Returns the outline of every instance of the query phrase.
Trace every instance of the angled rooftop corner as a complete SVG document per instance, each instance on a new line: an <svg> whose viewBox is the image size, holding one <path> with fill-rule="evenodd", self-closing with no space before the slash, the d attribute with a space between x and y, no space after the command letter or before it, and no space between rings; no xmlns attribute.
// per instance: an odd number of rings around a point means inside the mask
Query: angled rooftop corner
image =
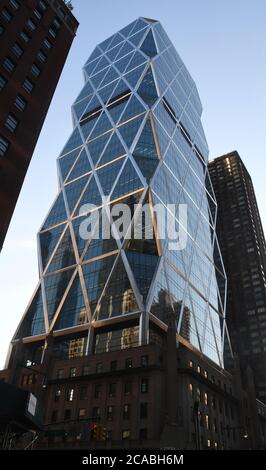
<svg viewBox="0 0 266 470"><path fill-rule="evenodd" d="M159 21L155 19L144 17L139 17L142 19L150 23L158 23Z"/></svg>

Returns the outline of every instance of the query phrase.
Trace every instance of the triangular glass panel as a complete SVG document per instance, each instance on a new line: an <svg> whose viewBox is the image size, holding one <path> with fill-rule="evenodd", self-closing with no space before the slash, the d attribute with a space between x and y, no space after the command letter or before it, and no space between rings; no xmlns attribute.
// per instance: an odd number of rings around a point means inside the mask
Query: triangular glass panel
<svg viewBox="0 0 266 470"><path fill-rule="evenodd" d="M68 153L72 150L75 149L83 144L80 133L78 127L76 127L73 132L72 134L60 155L61 156Z"/></svg>
<svg viewBox="0 0 266 470"><path fill-rule="evenodd" d="M98 160L104 149L104 148L108 141L111 136L111 132L110 132L101 136L94 140L90 141L87 145L89 152L89 153L94 164L96 165Z"/></svg>
<svg viewBox="0 0 266 470"><path fill-rule="evenodd" d="M51 273L67 267L76 264L76 260L73 245L71 236L69 228L68 228L63 236L51 261L48 268L47 272Z"/></svg>
<svg viewBox="0 0 266 470"><path fill-rule="evenodd" d="M115 66L119 71L121 74L124 73L125 70L132 58L134 54L133 52L120 59L119 61L115 62Z"/></svg>
<svg viewBox="0 0 266 470"><path fill-rule="evenodd" d="M144 253L135 252L127 251L126 254L137 285L145 303L150 287L153 277L158 261L158 257L153 255L144 254Z"/></svg>
<svg viewBox="0 0 266 470"><path fill-rule="evenodd" d="M152 128L150 119L148 119L144 127L137 144L133 152L133 156L139 167L142 173L148 181L149 181L152 176L153 175L158 163L158 156L156 147Z"/></svg>
<svg viewBox="0 0 266 470"><path fill-rule="evenodd" d="M113 39L109 45L107 49L108 50L112 49L113 48L119 44L123 41L124 41L124 39L119 33L119 31L113 38Z"/></svg>
<svg viewBox="0 0 266 470"><path fill-rule="evenodd" d="M106 51L109 47L111 44L111 43L115 36L115 34L113 35L102 42L98 45L99 47L102 51Z"/></svg>
<svg viewBox="0 0 266 470"><path fill-rule="evenodd" d="M58 161L62 177L62 179L64 182L69 172L77 158L81 150L81 146L80 148L74 150L63 157L59 158Z"/></svg>
<svg viewBox="0 0 266 470"><path fill-rule="evenodd" d="M140 65L144 63L147 63L148 59L138 51L136 51L133 56L129 64L126 69L126 72L128 72L132 70ZM127 55L126 57L128 57Z"/></svg>
<svg viewBox="0 0 266 470"><path fill-rule="evenodd" d="M82 117L81 123L84 119L85 120L91 115L92 115L98 111L101 110L102 106L98 98L94 95L90 102L89 103L86 109L86 111Z"/></svg>
<svg viewBox="0 0 266 470"><path fill-rule="evenodd" d="M93 93L93 89L89 81L87 81L77 99L76 98L76 102L79 102L92 93Z"/></svg>
<svg viewBox="0 0 266 470"><path fill-rule="evenodd" d="M119 53L116 58L116 60L118 60L123 57L130 53L130 52L134 50L133 46L128 42L125 42Z"/></svg>
<svg viewBox="0 0 266 470"><path fill-rule="evenodd" d="M112 274L100 303L94 317L95 320L101 320L125 314L139 310L135 295L128 277L128 276L121 257L117 263Z"/></svg>
<svg viewBox="0 0 266 470"><path fill-rule="evenodd" d="M72 327L84 324L88 321L86 308L80 280L78 273L77 273L70 289L67 295L64 303L61 309L58 317L53 330L58 330Z"/></svg>
<svg viewBox="0 0 266 470"><path fill-rule="evenodd" d="M104 167L97 171L97 175L101 185L103 192L105 196L108 196L111 190L119 172L123 163L124 163L124 158L117 160L113 163Z"/></svg>
<svg viewBox="0 0 266 470"><path fill-rule="evenodd" d="M141 31L137 33L133 36L132 35L129 39L131 43L132 42L136 47L138 47L140 42L144 35L146 31L145 30L141 30Z"/></svg>
<svg viewBox="0 0 266 470"><path fill-rule="evenodd" d="M163 157L167 148L169 144L169 137L164 130L157 119L154 119L156 134L159 143L160 153L161 157Z"/></svg>
<svg viewBox="0 0 266 470"><path fill-rule="evenodd" d="M188 164L176 146L171 143L168 149L164 158L164 161L166 165L167 165L177 178L181 186L184 182L186 177L188 168Z"/></svg>
<svg viewBox="0 0 266 470"><path fill-rule="evenodd" d="M107 68L103 70L90 78L91 81L95 88L97 89L107 73L108 73L109 69L110 68Z"/></svg>
<svg viewBox="0 0 266 470"><path fill-rule="evenodd" d="M132 224L130 229L131 237L127 243L126 249L131 252L131 251L154 256L158 256L158 252L153 224L153 221L150 206L148 203L148 199L146 199L142 207L140 212L135 215L134 219L134 223ZM127 238L130 238L130 234L127 234Z"/></svg>
<svg viewBox="0 0 266 470"><path fill-rule="evenodd" d="M93 73L96 67L100 61L101 60L101 56L98 57L98 58L89 63L90 64L85 65L84 69L86 76L90 77Z"/></svg>
<svg viewBox="0 0 266 470"><path fill-rule="evenodd" d="M157 45L159 50L159 52L163 52L166 48L166 46L163 41L158 31L157 30L157 24L154 29L154 33L156 40Z"/></svg>
<svg viewBox="0 0 266 470"><path fill-rule="evenodd" d="M90 204L96 206L101 205L102 201L102 199L96 182L94 176L92 176L91 180L84 193L79 204L75 213L75 215L79 215L86 212L88 208L84 207L82 210L82 206L85 206Z"/></svg>
<svg viewBox="0 0 266 470"><path fill-rule="evenodd" d="M26 337L40 335L45 333L44 311L43 307L42 294L41 287L39 287L28 309L19 329L17 334L17 338L21 338Z"/></svg>
<svg viewBox="0 0 266 470"><path fill-rule="evenodd" d="M107 228L109 234L110 227L110 223L108 218L105 212L102 212L99 219L99 225L93 234L86 253L82 261L87 261L92 259L112 252L118 250L117 242L116 241L110 233L110 238L102 235L108 232L105 232L105 228ZM103 218L103 214L106 216Z"/></svg>
<svg viewBox="0 0 266 470"><path fill-rule="evenodd" d="M127 146L129 150L131 146L138 131L143 120L143 115L141 116L128 122L128 123L121 125L118 129L119 132Z"/></svg>
<svg viewBox="0 0 266 470"><path fill-rule="evenodd" d="M120 119L121 115L125 108L127 104L130 97L130 95L128 94L116 101L113 101L113 98L111 104L107 109L115 125L118 121Z"/></svg>
<svg viewBox="0 0 266 470"><path fill-rule="evenodd" d="M158 98L158 96L151 67L149 67L138 89L138 93L145 103L151 106L155 103Z"/></svg>
<svg viewBox="0 0 266 470"><path fill-rule="evenodd" d="M89 300L92 315L93 314L106 283L109 276L117 255L113 255L111 256L102 258L87 264L84 264L82 267L83 274Z"/></svg>
<svg viewBox="0 0 266 470"><path fill-rule="evenodd" d="M91 171L91 166L86 152L84 148L77 160L74 167L71 172L67 180L68 181L74 180L75 179Z"/></svg>
<svg viewBox="0 0 266 470"><path fill-rule="evenodd" d="M67 220L67 216L65 206L62 190L57 197L57 198L52 207L47 218L46 218L45 222L42 227L42 230L51 227L60 223L66 220Z"/></svg>
<svg viewBox="0 0 266 470"><path fill-rule="evenodd" d="M103 154L100 160L99 164L101 165L109 162L120 156L125 155L126 151L118 137L116 133L114 133Z"/></svg>
<svg viewBox="0 0 266 470"><path fill-rule="evenodd" d="M46 301L47 306L49 323L51 322L56 312L65 292L71 278L74 272L74 269L69 269L64 271L44 277L44 282Z"/></svg>
<svg viewBox="0 0 266 470"><path fill-rule="evenodd" d="M70 213L72 213L75 206L88 180L88 176L85 176L73 182L66 185L65 186L65 191L67 199L69 209Z"/></svg>
<svg viewBox="0 0 266 470"><path fill-rule="evenodd" d="M128 37L133 29L133 28L135 25L137 21L136 19L135 21L131 23L125 27L121 30L120 29L120 33L125 37Z"/></svg>
<svg viewBox="0 0 266 470"><path fill-rule="evenodd" d="M102 87L118 79L119 77L119 75L117 71L111 66L103 81L101 83L100 87Z"/></svg>
<svg viewBox="0 0 266 470"><path fill-rule="evenodd" d="M145 112L146 110L140 102L135 95L132 95L122 116L120 120L120 122L124 122L140 114Z"/></svg>
<svg viewBox="0 0 266 470"><path fill-rule="evenodd" d="M152 30L150 30L147 35L140 48L143 52L151 58L153 58L158 53L156 47L153 35Z"/></svg>
<svg viewBox="0 0 266 470"><path fill-rule="evenodd" d="M150 310L152 314L158 318L166 324L167 324L167 320L169 313L172 313L171 293L169 291L168 285L165 273L164 267L162 266L159 271L156 277L155 286L155 292L154 296Z"/></svg>
<svg viewBox="0 0 266 470"><path fill-rule="evenodd" d="M121 44L119 44L115 47L106 52L107 57L112 61L114 61L118 53L123 46L123 44L119 43Z"/></svg>
<svg viewBox="0 0 266 470"><path fill-rule="evenodd" d="M88 140L91 133L99 118L101 114L101 109L93 114L90 115L80 122L80 128L82 133L85 140ZM88 113L84 114L87 115L87 114Z"/></svg>
<svg viewBox="0 0 266 470"><path fill-rule="evenodd" d="M142 20L143 19L138 19L137 22L133 28L130 33L130 35L133 35L140 30L144 28L147 28L148 27L147 23Z"/></svg>
<svg viewBox="0 0 266 470"><path fill-rule="evenodd" d="M48 230L39 234L40 244L41 254L42 264L43 270L44 270L49 260L51 255L57 244L66 226L67 225L63 224L51 230Z"/></svg>
<svg viewBox="0 0 266 470"><path fill-rule="evenodd" d="M118 181L115 188L114 189L111 196L111 200L127 194L143 187L143 184L140 179L130 160L128 160L125 165Z"/></svg>
<svg viewBox="0 0 266 470"><path fill-rule="evenodd" d="M118 99L123 95L126 95L126 92L130 93L130 90L128 86L122 78L118 83L117 83L113 93L108 102L108 104L110 104Z"/></svg>
<svg viewBox="0 0 266 470"><path fill-rule="evenodd" d="M103 56L100 60L99 62L93 71L93 74L95 74L104 69L110 65L109 61Z"/></svg>
<svg viewBox="0 0 266 470"><path fill-rule="evenodd" d="M113 127L105 111L104 110L99 119L90 136L90 139L93 139L102 134L103 134L109 130Z"/></svg>
<svg viewBox="0 0 266 470"><path fill-rule="evenodd" d="M145 64L144 64L130 72L125 75L125 78L129 83L132 89L135 89L136 86L146 66Z"/></svg>
<svg viewBox="0 0 266 470"><path fill-rule="evenodd" d="M98 46L97 46L92 53L89 58L87 62L88 63L94 60L102 54L102 53Z"/></svg>
<svg viewBox="0 0 266 470"><path fill-rule="evenodd" d="M86 98L81 101L80 101L74 105L73 105L72 109L75 113L77 120L79 120L85 111L87 106L91 100L92 98L92 94L91 94L86 97Z"/></svg>
<svg viewBox="0 0 266 470"><path fill-rule="evenodd" d="M98 218L96 217L89 217L88 219L88 214L85 215L72 220L72 224L75 235L77 245L80 258L82 256L89 239L91 238L91 234L94 230L96 226L98 223ZM100 209L99 212L101 211Z"/></svg>
<svg viewBox="0 0 266 470"><path fill-rule="evenodd" d="M98 94L102 100L104 104L106 104L110 98L113 93L116 86L117 86L117 82L112 82L112 83L99 90L98 89Z"/></svg>

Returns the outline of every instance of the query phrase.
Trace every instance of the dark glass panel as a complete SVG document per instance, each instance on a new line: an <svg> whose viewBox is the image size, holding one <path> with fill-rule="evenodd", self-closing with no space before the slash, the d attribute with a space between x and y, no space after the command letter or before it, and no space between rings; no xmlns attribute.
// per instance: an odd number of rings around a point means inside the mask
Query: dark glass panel
<svg viewBox="0 0 266 470"><path fill-rule="evenodd" d="M92 93L93 93L93 89L89 81L87 81L77 99L76 98L76 102L79 102Z"/></svg>
<svg viewBox="0 0 266 470"><path fill-rule="evenodd" d="M96 205L101 205L102 203L102 199L96 182L94 177L93 175L91 180L89 184L84 193L78 206L76 211L76 215L79 215L81 210L82 206L88 204ZM85 209L81 211L83 212L81 213L86 212Z"/></svg>
<svg viewBox="0 0 266 470"><path fill-rule="evenodd" d="M147 35L140 49L147 55L152 58L153 57L156 55L157 55L157 51L153 35L152 31L150 30Z"/></svg>
<svg viewBox="0 0 266 470"><path fill-rule="evenodd" d="M18 331L17 338L20 338L37 335L45 333L44 313L41 287L39 287L27 311L25 318L24 318L20 327Z"/></svg>
<svg viewBox="0 0 266 470"><path fill-rule="evenodd" d="M118 181L112 193L111 199L114 199L121 196L134 191L138 189L143 187L143 185L132 164L130 160L128 160L125 165Z"/></svg>
<svg viewBox="0 0 266 470"><path fill-rule="evenodd" d="M87 145L91 158L94 164L96 165L98 160L112 134L109 132L94 140L89 142Z"/></svg>
<svg viewBox="0 0 266 470"><path fill-rule="evenodd" d="M62 180L64 181L70 170L77 158L81 150L81 148L79 148L71 152L65 156L59 159L58 161L60 168L62 176Z"/></svg>
<svg viewBox="0 0 266 470"><path fill-rule="evenodd" d="M139 117L128 122L129 123L124 124L117 129L124 140L129 150L131 146L136 135L143 120L143 115Z"/></svg>
<svg viewBox="0 0 266 470"><path fill-rule="evenodd" d="M62 192L60 192L55 202L52 207L46 220L42 228L42 230L58 224L66 220L67 216L64 201Z"/></svg>
<svg viewBox="0 0 266 470"><path fill-rule="evenodd" d="M46 299L48 313L49 323L51 322L65 292L71 278L74 272L74 269L70 269L59 273L50 275L44 278L44 282Z"/></svg>
<svg viewBox="0 0 266 470"><path fill-rule="evenodd" d="M74 179L79 177L91 171L91 166L86 152L84 148L77 160L74 167L71 172L68 178L68 181L74 180Z"/></svg>
<svg viewBox="0 0 266 470"><path fill-rule="evenodd" d="M72 150L82 145L83 144L80 133L78 127L76 127L67 143L64 148L61 154L62 155L69 153Z"/></svg>
<svg viewBox="0 0 266 470"><path fill-rule="evenodd" d="M66 225L63 224L51 230L48 230L39 234L41 251L42 265L42 266L44 270L50 257L62 234L64 229L65 229Z"/></svg>
<svg viewBox="0 0 266 470"><path fill-rule="evenodd" d="M68 293L64 303L60 311L59 316L56 322L54 329L57 330L71 327L83 324L87 322L87 315L84 298L82 290L78 273L77 273L72 285Z"/></svg>
<svg viewBox="0 0 266 470"><path fill-rule="evenodd" d="M70 232L69 228L68 228L59 244L57 249L48 268L47 272L51 273L69 266L76 264L76 260L73 246Z"/></svg>
<svg viewBox="0 0 266 470"><path fill-rule="evenodd" d="M116 60L118 60L123 57L135 49L133 47L129 42L126 41L120 51L116 58Z"/></svg>
<svg viewBox="0 0 266 470"><path fill-rule="evenodd" d="M125 77L125 78L129 83L133 90L136 86L146 66L146 64L143 64L143 65L126 74Z"/></svg>
<svg viewBox="0 0 266 470"><path fill-rule="evenodd" d="M149 180L153 174L157 166L158 162L158 158L157 151L154 139L153 132L150 119L148 119L141 134L138 142L133 152L133 156L139 167L143 175Z"/></svg>
<svg viewBox="0 0 266 470"><path fill-rule="evenodd" d="M154 104L158 97L153 75L151 68L149 67L138 89L138 93L145 103L147 103L150 107Z"/></svg>
<svg viewBox="0 0 266 470"><path fill-rule="evenodd" d="M116 133L114 133L105 150L100 160L99 164L103 164L107 163L120 156L125 155L126 151L118 137Z"/></svg>
<svg viewBox="0 0 266 470"><path fill-rule="evenodd" d="M111 164L106 166L96 172L101 185L103 192L105 196L108 196L111 190L120 170L123 163L124 163L124 159L122 158Z"/></svg>
<svg viewBox="0 0 266 470"><path fill-rule="evenodd" d="M66 185L65 186L65 191L67 199L69 209L70 213L72 213L75 206L85 186L88 181L89 176L85 176L73 182Z"/></svg>
<svg viewBox="0 0 266 470"><path fill-rule="evenodd" d="M128 251L126 254L135 279L140 292L143 297L145 303L149 290L158 261L158 257L157 256L141 253Z"/></svg>
<svg viewBox="0 0 266 470"><path fill-rule="evenodd" d="M120 122L123 122L128 120L146 111L145 109L138 99L137 99L135 95L132 95L122 116L120 120Z"/></svg>

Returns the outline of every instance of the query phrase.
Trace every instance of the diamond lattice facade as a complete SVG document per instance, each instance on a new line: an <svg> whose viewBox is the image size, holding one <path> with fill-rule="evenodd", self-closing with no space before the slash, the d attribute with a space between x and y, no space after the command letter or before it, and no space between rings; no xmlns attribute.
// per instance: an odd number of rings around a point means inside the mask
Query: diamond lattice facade
<svg viewBox="0 0 266 470"><path fill-rule="evenodd" d="M53 345L55 357L70 358L93 353L123 349L156 341L158 329L166 329L168 311L176 314L177 337L181 342L200 351L223 367L223 345L226 328L224 307L226 291L226 280L215 231L216 203L207 167L208 149L201 122L202 107L195 83L159 22L143 18L139 18L97 46L84 66L85 84L72 108L74 130L58 159L59 192L38 235L40 282L12 341L24 338L26 363L37 363L43 360L49 335L56 338ZM87 220L86 204L92 204L99 208L100 221L108 219L115 202L126 203L131 209L132 218L145 230L142 240L129 236L118 239L91 238L85 241L80 235L81 224ZM154 208L155 204L187 204L187 246L181 250L170 250L168 238L163 239ZM180 227L178 210L167 209L173 227ZM148 214L143 225L140 207L148 203ZM147 230L152 236L147 238Z"/></svg>

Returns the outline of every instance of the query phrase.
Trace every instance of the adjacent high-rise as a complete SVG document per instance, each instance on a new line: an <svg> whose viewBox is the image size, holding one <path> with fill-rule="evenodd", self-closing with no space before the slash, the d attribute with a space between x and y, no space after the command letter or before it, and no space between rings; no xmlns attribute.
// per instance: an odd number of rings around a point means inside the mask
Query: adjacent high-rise
<svg viewBox="0 0 266 470"><path fill-rule="evenodd" d="M254 190L251 178L237 151L232 152L215 159L209 163L209 170L218 205L217 230L228 281L227 310L227 322L233 350L239 354L241 362L244 367L249 363L253 371L258 398L265 402L266 398L266 292L265 287L266 257L265 240Z"/></svg>
<svg viewBox="0 0 266 470"><path fill-rule="evenodd" d="M226 278L215 231L216 203L207 167L208 149L201 123L202 108L195 83L159 22L148 18L139 18L97 46L84 66L85 84L72 107L74 130L58 158L59 191L38 234L38 247L40 280L12 341L6 368L0 375L8 381L34 392L44 406L44 424L51 434L41 435L40 446L93 448L98 445L117 447L237 448L246 446L246 426L252 427L246 416L240 382L223 369L223 345L226 333L225 312ZM122 236L117 237L121 224L119 203L124 203L130 216ZM167 217L169 230L163 238L163 222L154 206L160 207ZM106 237L106 228L114 221L112 237ZM181 202L187 209L187 222L179 206ZM179 244L172 238L173 232L177 232ZM55 432L63 429L64 439ZM254 408L258 419L257 403L254 399ZM133 225L141 235L135 236ZM254 432L248 430L251 441Z"/></svg>
<svg viewBox="0 0 266 470"><path fill-rule="evenodd" d="M0 98L1 102L0 115L0 249L1 250L20 191L40 132L53 95L78 26L78 22L62 0L2 0L0 8L0 36L1 40L0 61Z"/></svg>

